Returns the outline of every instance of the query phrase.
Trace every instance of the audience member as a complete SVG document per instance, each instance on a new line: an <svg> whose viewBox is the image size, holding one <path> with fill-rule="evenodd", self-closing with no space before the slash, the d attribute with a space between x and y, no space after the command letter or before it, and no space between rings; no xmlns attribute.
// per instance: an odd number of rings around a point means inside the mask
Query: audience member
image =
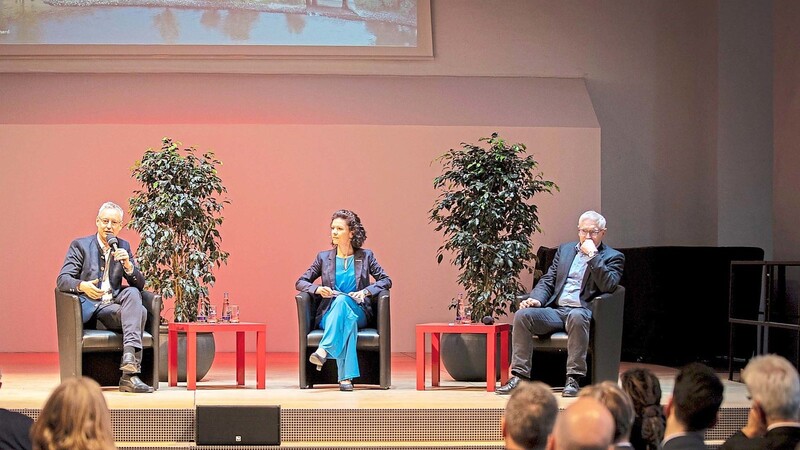
<svg viewBox="0 0 800 450"><path fill-rule="evenodd" d="M9 450L31 450L31 443L29 433L33 420L28 416L15 412L0 408L0 449ZM0 389L2 386L2 372L0 369Z"/></svg>
<svg viewBox="0 0 800 450"><path fill-rule="evenodd" d="M68 379L55 389L48 399L37 420L30 431L34 450L100 450L115 449L109 411L99 385L94 380L85 377Z"/></svg>
<svg viewBox="0 0 800 450"><path fill-rule="evenodd" d="M699 363L691 363L680 370L675 380L672 396L668 402L666 408L667 418L663 450L684 450L707 449L704 440L704 431L717 423L718 411L723 399L723 385L719 378L711 368Z"/></svg>
<svg viewBox="0 0 800 450"><path fill-rule="evenodd" d="M614 432L614 420L608 409L596 399L589 397L581 397L559 414L547 445L547 450L608 450L612 443Z"/></svg>
<svg viewBox="0 0 800 450"><path fill-rule="evenodd" d="M633 448L630 442L630 434L635 415L633 406L631 400L625 392L617 385L609 381L605 381L598 384L592 385L581 391L580 397L589 397L594 398L606 406L614 419L615 427L613 439L613 444L615 449L629 449Z"/></svg>
<svg viewBox="0 0 800 450"><path fill-rule="evenodd" d="M742 380L746 385L752 400L747 425L728 439L720 449L726 450L762 449L773 450L794 450L800 440L800 381L796 368L783 357L775 355L753 357L742 372Z"/></svg>
<svg viewBox="0 0 800 450"><path fill-rule="evenodd" d="M520 384L511 396L507 404L501 426L506 449L544 450L546 445L548 437L551 432L558 413L558 406L549 386L540 382L525 382Z"/></svg>
<svg viewBox="0 0 800 450"><path fill-rule="evenodd" d="M664 435L666 420L661 403L662 392L658 378L649 370L644 368L634 368L626 371L621 375L620 380L622 388L631 398L636 416L632 427L630 442L635 450L660 450Z"/></svg>

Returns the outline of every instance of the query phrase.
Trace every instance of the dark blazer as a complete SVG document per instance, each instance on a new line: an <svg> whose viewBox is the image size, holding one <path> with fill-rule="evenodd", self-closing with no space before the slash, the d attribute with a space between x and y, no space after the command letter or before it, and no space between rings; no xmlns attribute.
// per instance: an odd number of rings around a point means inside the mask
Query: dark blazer
<svg viewBox="0 0 800 450"><path fill-rule="evenodd" d="M591 301L599 294L611 292L615 290L621 278L625 260L623 254L601 242L597 255L588 261L581 288L580 299L582 306L592 309ZM552 306L557 306L556 302L563 289L573 261L578 252L577 248L578 242L574 241L560 245L556 253L552 264L530 293L529 297L541 301L543 307Z"/></svg>
<svg viewBox="0 0 800 450"><path fill-rule="evenodd" d="M779 426L770 430L762 437L749 438L739 431L730 437L720 448L722 450L747 450L752 449L781 450L794 450L800 441L800 428L789 426Z"/></svg>
<svg viewBox="0 0 800 450"><path fill-rule="evenodd" d="M366 289L370 296L375 295L386 289L390 289L392 285L391 280L378 263L372 251L365 249L355 249L354 256L355 272L358 290ZM324 286L333 288L335 284L336 258L336 248L320 252L310 267L296 282L296 290L314 295L317 287ZM322 317L328 309L333 298L322 298L317 309L314 325L316 328L321 321ZM373 314L370 302L363 302L362 306L369 322ZM321 284L312 283L317 279L321 277ZM375 282L370 284L370 274Z"/></svg>
<svg viewBox="0 0 800 450"><path fill-rule="evenodd" d="M27 450L31 449L32 445L29 433L31 427L34 421L26 415L0 408L0 449L9 450Z"/></svg>
<svg viewBox="0 0 800 450"><path fill-rule="evenodd" d="M673 438L666 441L661 450L706 450L707 448L704 441L704 432L694 432L686 435Z"/></svg>
<svg viewBox="0 0 800 450"><path fill-rule="evenodd" d="M101 300L92 300L77 289L81 282L96 279L102 281L105 268L104 256L96 234L76 239L71 242L62 267L57 279L57 287L60 291L80 295L83 323L89 321L92 316L101 304ZM124 287L121 280L126 280L128 286L143 290L145 283L145 279L138 267L129 243L122 239L118 238L118 246L126 250L130 256L134 269L131 275L126 274L121 263L112 260L109 267L109 279L112 290L112 294L115 298Z"/></svg>

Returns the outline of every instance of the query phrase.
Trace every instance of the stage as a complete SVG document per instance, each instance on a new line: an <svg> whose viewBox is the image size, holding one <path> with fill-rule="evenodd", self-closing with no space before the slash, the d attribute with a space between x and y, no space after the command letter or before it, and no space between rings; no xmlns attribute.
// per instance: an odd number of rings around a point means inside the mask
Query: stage
<svg viewBox="0 0 800 450"><path fill-rule="evenodd" d="M395 448L414 449L433 448L486 449L503 448L499 423L508 397L486 392L485 382L455 382L443 369L441 387L431 388L429 371L424 392L415 389L415 358L413 353L395 353L392 359L392 388L388 390L355 384L355 392L340 392L337 385L319 386L306 390L298 389L297 353L267 353L266 390L256 389L255 356L247 354L245 386L235 386L235 353L219 353L210 371L195 391L187 391L184 382L170 388L165 381L154 394L122 394L114 387L103 388L111 412L118 448L127 449L172 448L226 448L209 446L199 447L194 444L194 409L196 405L281 405L281 447L298 448ZM59 383L58 355L54 353L0 353L0 367L3 373L3 385L0 389L0 407L18 411L35 418L50 393ZM744 384L727 381L727 374L719 373L725 384L725 398L718 424L706 434L708 444L717 444L745 424L749 405ZM665 403L670 396L676 369L661 366L641 365L650 368L660 379ZM557 394L560 409L567 406L575 399L563 399ZM621 370L640 365L622 362Z"/></svg>

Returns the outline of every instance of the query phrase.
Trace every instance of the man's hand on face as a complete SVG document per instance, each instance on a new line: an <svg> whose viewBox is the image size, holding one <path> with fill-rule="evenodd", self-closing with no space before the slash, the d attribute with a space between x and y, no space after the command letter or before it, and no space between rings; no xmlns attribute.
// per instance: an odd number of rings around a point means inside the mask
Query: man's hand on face
<svg viewBox="0 0 800 450"><path fill-rule="evenodd" d="M580 247L582 253L583 253L587 255L592 256L597 253L597 248L592 240L587 238L583 242Z"/></svg>

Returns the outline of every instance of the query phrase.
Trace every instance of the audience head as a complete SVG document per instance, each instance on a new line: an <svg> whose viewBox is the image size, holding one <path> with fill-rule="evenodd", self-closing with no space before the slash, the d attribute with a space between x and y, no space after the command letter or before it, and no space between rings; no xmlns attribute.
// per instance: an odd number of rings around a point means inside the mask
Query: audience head
<svg viewBox="0 0 800 450"><path fill-rule="evenodd" d="M615 429L613 439L613 443L626 442L630 441L630 435L635 416L634 409L631 400L625 392L617 385L609 381L604 382L586 387L580 393L580 397L590 397L599 401L607 407L613 417L615 425Z"/></svg>
<svg viewBox="0 0 800 450"><path fill-rule="evenodd" d="M659 380L650 370L643 368L635 368L625 371L620 378L621 387L631 399L636 416L631 434L631 440L635 448L642 448L657 449L664 438L665 426L665 417L661 402L662 393Z"/></svg>
<svg viewBox="0 0 800 450"><path fill-rule="evenodd" d="M614 420L608 409L596 399L584 396L579 398L562 412L559 415L548 443L548 450L607 450L612 443L614 432Z"/></svg>
<svg viewBox="0 0 800 450"><path fill-rule="evenodd" d="M761 408L768 423L783 421L797 421L800 410L800 381L796 368L786 359L777 355L765 355L755 357L749 362L742 372L742 380L746 385L754 403Z"/></svg>
<svg viewBox="0 0 800 450"><path fill-rule="evenodd" d="M115 449L108 408L99 385L93 380L84 377L68 379L55 389L48 399L37 420L30 431L34 450L59 450L63 449L92 450Z"/></svg>
<svg viewBox="0 0 800 450"><path fill-rule="evenodd" d="M544 449L558 414L558 406L549 386L540 382L523 382L513 391L506 406L502 424L502 431L508 450L517 448L533 450Z"/></svg>
<svg viewBox="0 0 800 450"><path fill-rule="evenodd" d="M342 209L333 213L331 220L332 224L336 219L340 219L345 222L348 229L351 234L350 239L350 243L354 249L361 248L367 237L365 229L361 222L361 221L357 214L349 210Z"/></svg>
<svg viewBox="0 0 800 450"><path fill-rule="evenodd" d="M716 373L706 365L699 363L691 363L681 369L676 377L672 397L668 405L668 415L673 415L686 431L701 431L712 426L716 423L718 411L723 399L723 385Z"/></svg>

